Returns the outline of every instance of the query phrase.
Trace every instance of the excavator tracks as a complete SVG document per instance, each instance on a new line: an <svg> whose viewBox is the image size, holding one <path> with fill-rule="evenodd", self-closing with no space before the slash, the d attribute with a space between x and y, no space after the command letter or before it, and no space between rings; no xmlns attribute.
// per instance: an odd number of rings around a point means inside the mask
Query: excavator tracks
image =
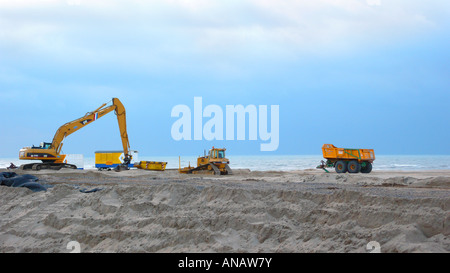
<svg viewBox="0 0 450 273"><path fill-rule="evenodd" d="M46 169L53 170L59 170L63 168L76 169L77 169L77 166L72 164L58 163L33 163L29 164L25 164L20 166L19 169L22 170L29 170L38 171Z"/></svg>

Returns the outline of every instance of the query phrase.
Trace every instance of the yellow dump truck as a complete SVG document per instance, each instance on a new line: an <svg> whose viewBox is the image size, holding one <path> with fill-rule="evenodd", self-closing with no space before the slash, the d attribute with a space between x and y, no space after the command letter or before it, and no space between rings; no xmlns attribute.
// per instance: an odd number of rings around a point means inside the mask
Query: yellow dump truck
<svg viewBox="0 0 450 273"><path fill-rule="evenodd" d="M342 148L338 148L331 144L324 144L322 147L323 156L327 161L318 166L318 168L322 168L325 170L326 167L334 167L337 173L344 173L348 171L350 173L370 173L372 170L372 164L375 159L374 149L358 149Z"/></svg>

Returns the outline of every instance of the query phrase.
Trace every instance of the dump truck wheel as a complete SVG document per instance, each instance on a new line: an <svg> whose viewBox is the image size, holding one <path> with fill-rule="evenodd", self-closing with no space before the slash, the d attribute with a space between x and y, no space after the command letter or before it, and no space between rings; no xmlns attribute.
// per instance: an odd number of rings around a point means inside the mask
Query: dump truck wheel
<svg viewBox="0 0 450 273"><path fill-rule="evenodd" d="M348 168L348 172L351 173L356 173L360 172L361 168L361 166L357 161L353 160L349 162L347 168Z"/></svg>
<svg viewBox="0 0 450 273"><path fill-rule="evenodd" d="M361 168L361 173L370 173L372 170L372 164L370 162L366 162L366 166Z"/></svg>
<svg viewBox="0 0 450 273"><path fill-rule="evenodd" d="M335 165L335 169L337 173L343 173L347 172L347 162L345 161L337 161Z"/></svg>

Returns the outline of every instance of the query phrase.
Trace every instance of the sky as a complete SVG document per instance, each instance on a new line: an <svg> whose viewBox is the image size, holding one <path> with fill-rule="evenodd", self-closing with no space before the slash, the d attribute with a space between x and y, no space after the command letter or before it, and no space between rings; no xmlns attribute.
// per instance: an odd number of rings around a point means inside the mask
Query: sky
<svg viewBox="0 0 450 273"><path fill-rule="evenodd" d="M373 148L376 154L450 154L449 134L450 69L450 0L227 0L126 0L22 0L8 1L0 0L0 101L3 114L0 125L0 157L17 157L20 148L51 141L58 127L82 116L114 98L119 98L126 108L128 133L132 149L146 156L163 156L196 155L213 146L227 148L229 155L303 155L320 154L324 142L347 148ZM261 144L266 142L258 135L256 140L251 140L248 131L244 140L176 140L171 133L173 125L179 119L171 114L176 105L184 105L191 109L193 130L194 100L201 97L203 108L212 105L223 111L224 122L227 106L279 106L279 144L274 151L261 151ZM63 152L93 157L96 150L116 150L122 148L116 117L111 113L70 136L64 141ZM204 126L210 118L204 117L200 126ZM245 129L250 129L248 116Z"/></svg>

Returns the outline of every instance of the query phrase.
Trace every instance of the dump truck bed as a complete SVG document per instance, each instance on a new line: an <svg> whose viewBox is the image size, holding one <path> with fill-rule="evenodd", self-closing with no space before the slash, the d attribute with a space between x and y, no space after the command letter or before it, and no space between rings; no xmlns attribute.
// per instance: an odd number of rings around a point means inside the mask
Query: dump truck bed
<svg viewBox="0 0 450 273"><path fill-rule="evenodd" d="M342 148L338 148L331 144L324 144L322 148L324 158L332 161L337 160L357 160L360 162L364 161L372 163L375 159L374 149L358 149Z"/></svg>

